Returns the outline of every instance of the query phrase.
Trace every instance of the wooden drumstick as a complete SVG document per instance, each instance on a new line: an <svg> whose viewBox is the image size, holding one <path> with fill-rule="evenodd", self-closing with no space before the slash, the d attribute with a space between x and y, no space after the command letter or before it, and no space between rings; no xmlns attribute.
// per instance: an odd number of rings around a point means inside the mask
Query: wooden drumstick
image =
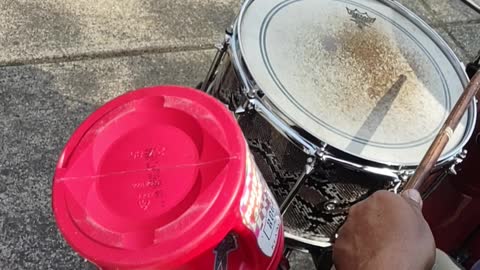
<svg viewBox="0 0 480 270"><path fill-rule="evenodd" d="M480 72L477 72L470 82L465 90L462 94L433 142L420 163L412 177L407 182L404 189L419 189L430 174L437 161L447 144L474 97L480 88Z"/></svg>

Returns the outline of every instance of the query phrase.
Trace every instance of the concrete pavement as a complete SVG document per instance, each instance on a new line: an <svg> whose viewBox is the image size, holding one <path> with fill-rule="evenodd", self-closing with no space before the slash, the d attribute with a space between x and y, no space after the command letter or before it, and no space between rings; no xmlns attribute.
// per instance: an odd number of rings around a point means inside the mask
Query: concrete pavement
<svg viewBox="0 0 480 270"><path fill-rule="evenodd" d="M0 187L0 269L85 269L88 264L70 250L57 231L51 211L50 200L50 184L57 157L72 132L98 105L128 90L150 85L165 84L184 84L193 86L202 79L212 55L212 50L171 53L48 64L6 67L0 69L0 146L1 152Z"/></svg>
<svg viewBox="0 0 480 270"><path fill-rule="evenodd" d="M92 58L136 54L144 52L157 53L207 48L221 37L223 30L233 19L238 5L236 0L210 0L206 1L196 0L177 1L173 0L125 0L119 1L111 0L99 1L89 0L69 1L57 0L39 1L16 0L0 2L0 42L2 49L0 56L0 65L28 63L36 63L55 60Z"/></svg>
<svg viewBox="0 0 480 270"><path fill-rule="evenodd" d="M221 39L224 27L230 23L238 9L239 1L229 0L124 0L120 1L70 0L52 0L38 1L14 0L0 2L0 269L94 269L67 246L57 231L50 207L50 184L57 157L72 132L94 109L108 100L128 90L157 84L180 84L193 86L203 78L213 55L213 44ZM480 48L480 17L458 0L401 0L409 7L431 24L446 40L463 61L471 59ZM307 256L296 253L292 265L293 269L314 269Z"/></svg>

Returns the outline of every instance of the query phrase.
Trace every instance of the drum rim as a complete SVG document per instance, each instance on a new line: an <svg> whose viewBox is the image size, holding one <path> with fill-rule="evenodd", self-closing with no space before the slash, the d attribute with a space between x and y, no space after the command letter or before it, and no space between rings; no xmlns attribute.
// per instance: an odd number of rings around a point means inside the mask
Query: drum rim
<svg viewBox="0 0 480 270"><path fill-rule="evenodd" d="M326 237L322 240L314 240L299 236L293 234L286 231L285 229L284 235L286 239L292 240L301 243L305 245L310 246L325 248L331 247L333 245L333 241L330 238Z"/></svg>
<svg viewBox="0 0 480 270"><path fill-rule="evenodd" d="M464 66L444 39L421 18L404 6L396 1L378 0L378 1L399 13L411 22L426 34L438 47L443 53L454 69L464 89L469 81ZM386 166L392 168L399 170L415 169L420 163L407 163L387 162L368 159L364 157L347 152L333 146L317 138L292 119L286 115L269 99L267 95L261 98L256 94L249 98L255 100L269 109L280 121L293 123L312 138L316 138L315 142L308 140L300 134L297 134L317 149L324 148L326 146L318 147L325 144L330 152L337 154L349 156L358 159L367 164L374 164L373 166L382 168ZM244 61L243 54L244 50L241 40L241 25L244 16L249 7L255 0L246 0L242 6L239 14L234 24L233 32L230 39L230 52L233 56L232 64L235 68L245 89L247 96L251 89L261 90L256 84L254 79ZM467 113L467 125L461 141L449 151L441 156L435 167L440 168L452 162L461 152L470 139L474 131L477 117L477 103L476 99L470 103ZM276 129L282 129L281 127L275 126ZM272 121L268 121L273 125Z"/></svg>

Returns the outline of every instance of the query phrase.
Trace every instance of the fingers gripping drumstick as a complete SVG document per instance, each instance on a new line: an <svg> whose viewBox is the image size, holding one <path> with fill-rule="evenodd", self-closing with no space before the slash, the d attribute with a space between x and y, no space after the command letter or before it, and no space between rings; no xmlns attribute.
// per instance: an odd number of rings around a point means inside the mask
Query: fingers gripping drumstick
<svg viewBox="0 0 480 270"><path fill-rule="evenodd" d="M407 182L404 189L419 189L423 184L425 180L430 174L430 173L451 137L454 131L467 109L473 99L480 88L480 72L477 72L470 82L465 90L462 94L433 142L423 158L420 164L417 168L414 174Z"/></svg>

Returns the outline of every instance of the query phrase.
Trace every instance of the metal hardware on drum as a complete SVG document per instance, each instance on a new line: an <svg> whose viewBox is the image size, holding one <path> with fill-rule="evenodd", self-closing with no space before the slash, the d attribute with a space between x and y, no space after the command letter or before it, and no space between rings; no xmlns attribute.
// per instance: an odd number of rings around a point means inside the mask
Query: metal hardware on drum
<svg viewBox="0 0 480 270"><path fill-rule="evenodd" d="M328 211L332 211L336 209L336 204L338 204L338 201L334 200L332 200L332 201L325 204L324 208Z"/></svg>
<svg viewBox="0 0 480 270"><path fill-rule="evenodd" d="M379 175L390 178L393 180L401 179L401 176L407 176L412 174L414 170L407 170L405 171L401 169L397 170L386 168L381 168L363 165L338 158L328 154L324 151L320 151L318 154L320 160L324 162L332 162L341 165L345 166L345 167L355 171L362 171L370 173Z"/></svg>
<svg viewBox="0 0 480 270"><path fill-rule="evenodd" d="M298 179L292 189L281 204L280 209L282 216L287 211L293 200L297 194L299 190L304 184L306 180L308 175L313 171L316 161L315 157L311 157L307 159L307 164L306 164L303 172Z"/></svg>
<svg viewBox="0 0 480 270"><path fill-rule="evenodd" d="M244 103L244 104L237 107L234 112L237 115L239 115L244 113L248 111L253 109L253 107L251 103L247 101L245 102Z"/></svg>
<svg viewBox="0 0 480 270"><path fill-rule="evenodd" d="M455 157L452 164L450 165L448 169L448 173L452 175L457 175L456 167L463 162L466 157L467 157L468 151L465 149Z"/></svg>
<svg viewBox="0 0 480 270"><path fill-rule="evenodd" d="M405 181L403 181L399 179L394 179L396 180L392 180L392 183L393 187L388 190L392 192L396 194L397 194L401 191L399 191L401 187L404 182Z"/></svg>
<svg viewBox="0 0 480 270"><path fill-rule="evenodd" d="M434 181L426 187L421 196L425 199L429 197L437 188L448 175L457 175L457 168L464 160L467 157L468 151L465 149L452 158L451 164L445 167L439 171L439 175L433 179ZM399 188L407 182L408 178L413 175L414 171L412 171L407 175L403 175L402 181L400 182L396 192L392 190L394 193L399 193Z"/></svg>
<svg viewBox="0 0 480 270"><path fill-rule="evenodd" d="M480 72L477 72L456 103L452 111L449 115L444 124L419 165L414 174L407 182L405 186L406 189L413 188L418 189L422 186L437 162L442 152L451 138L454 131L471 103L475 98L475 96L480 89Z"/></svg>

